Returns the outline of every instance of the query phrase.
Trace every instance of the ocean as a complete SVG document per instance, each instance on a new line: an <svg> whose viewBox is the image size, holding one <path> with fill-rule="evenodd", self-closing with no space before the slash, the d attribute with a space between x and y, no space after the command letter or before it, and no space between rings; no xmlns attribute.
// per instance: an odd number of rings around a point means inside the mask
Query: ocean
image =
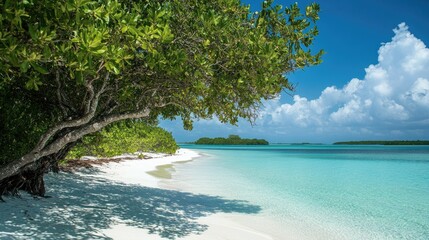
<svg viewBox="0 0 429 240"><path fill-rule="evenodd" d="M202 153L203 157L188 163L175 165L174 181L190 191L205 194L219 196L227 199L242 200L261 207L260 215L279 224L274 236L281 236L291 231L298 232L303 239L348 239L429 240L429 146L396 146L308 145L231 146L181 145L182 148L194 149Z"/></svg>

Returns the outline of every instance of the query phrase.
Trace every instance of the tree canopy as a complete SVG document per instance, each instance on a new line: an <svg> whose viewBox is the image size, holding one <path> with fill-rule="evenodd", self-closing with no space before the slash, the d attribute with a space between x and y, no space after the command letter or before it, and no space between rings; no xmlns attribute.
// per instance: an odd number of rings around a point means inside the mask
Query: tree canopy
<svg viewBox="0 0 429 240"><path fill-rule="evenodd" d="M262 100L274 97L285 89L293 89L285 75L300 68L320 63L321 52L314 54L308 49L318 32L315 23L318 19L319 5L308 5L302 13L296 4L284 8L274 5L272 0L264 1L261 12L253 13L238 0L161 0L157 1L145 0L21 0L0 0L0 130L2 134L0 149L0 192L22 183L10 184L12 176L48 167L62 158L75 142L86 135L100 130L111 123L126 119L138 118L150 124L160 118L182 118L186 129L192 128L192 119L217 117L221 122L236 123L240 117L253 120Z"/></svg>

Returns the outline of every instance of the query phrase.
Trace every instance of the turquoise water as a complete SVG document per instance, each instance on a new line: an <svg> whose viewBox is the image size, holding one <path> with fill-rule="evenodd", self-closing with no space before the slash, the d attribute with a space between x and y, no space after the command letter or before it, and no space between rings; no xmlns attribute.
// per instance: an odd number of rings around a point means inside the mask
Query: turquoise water
<svg viewBox="0 0 429 240"><path fill-rule="evenodd" d="M429 146L345 146L323 145L276 145L247 147L249 146L221 146L181 145L182 148L196 149L206 156L190 163L176 166L175 179L185 185L190 189L201 193L221 196L226 198L246 200L263 208L262 214L273 219L286 229L289 228L302 233L312 239L398 239L429 240ZM277 234L281 235L281 228Z"/></svg>

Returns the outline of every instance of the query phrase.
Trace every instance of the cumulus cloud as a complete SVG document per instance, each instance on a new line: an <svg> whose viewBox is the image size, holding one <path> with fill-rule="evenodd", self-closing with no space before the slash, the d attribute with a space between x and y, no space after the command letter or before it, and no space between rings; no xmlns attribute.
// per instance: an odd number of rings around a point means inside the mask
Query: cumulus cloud
<svg viewBox="0 0 429 240"><path fill-rule="evenodd" d="M267 103L267 107L262 111L261 124L275 127L279 130L283 129L285 133L297 128L307 130L312 133L327 134L336 131L341 131L345 135L349 134L379 137L405 137L412 132L414 136L429 133L429 50L423 42L410 33L406 24L401 22L394 31L395 35L390 42L382 45L379 50L378 63L369 66L365 69L366 73L364 79L353 78L344 86L340 88L333 86L326 88L317 99L308 99L295 94L292 104L282 104L279 98Z"/></svg>

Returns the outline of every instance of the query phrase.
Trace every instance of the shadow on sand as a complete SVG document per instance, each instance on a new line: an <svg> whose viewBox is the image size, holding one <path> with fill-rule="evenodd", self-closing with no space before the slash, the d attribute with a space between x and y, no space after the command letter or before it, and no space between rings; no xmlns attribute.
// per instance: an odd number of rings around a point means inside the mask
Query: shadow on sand
<svg viewBox="0 0 429 240"><path fill-rule="evenodd" d="M200 224L196 220L201 217L216 213L241 213L252 214L260 212L260 207L243 201L233 200L228 200L218 197L145 187L134 185L124 185L97 178L67 173L47 174L46 181L48 188L47 194L52 198L36 199L26 196L19 198L5 198L6 202L0 204L0 239L109 239L100 232L119 221L124 222L128 225L145 229L166 239L174 239L187 236L191 234L199 234L206 230L208 226Z"/></svg>

